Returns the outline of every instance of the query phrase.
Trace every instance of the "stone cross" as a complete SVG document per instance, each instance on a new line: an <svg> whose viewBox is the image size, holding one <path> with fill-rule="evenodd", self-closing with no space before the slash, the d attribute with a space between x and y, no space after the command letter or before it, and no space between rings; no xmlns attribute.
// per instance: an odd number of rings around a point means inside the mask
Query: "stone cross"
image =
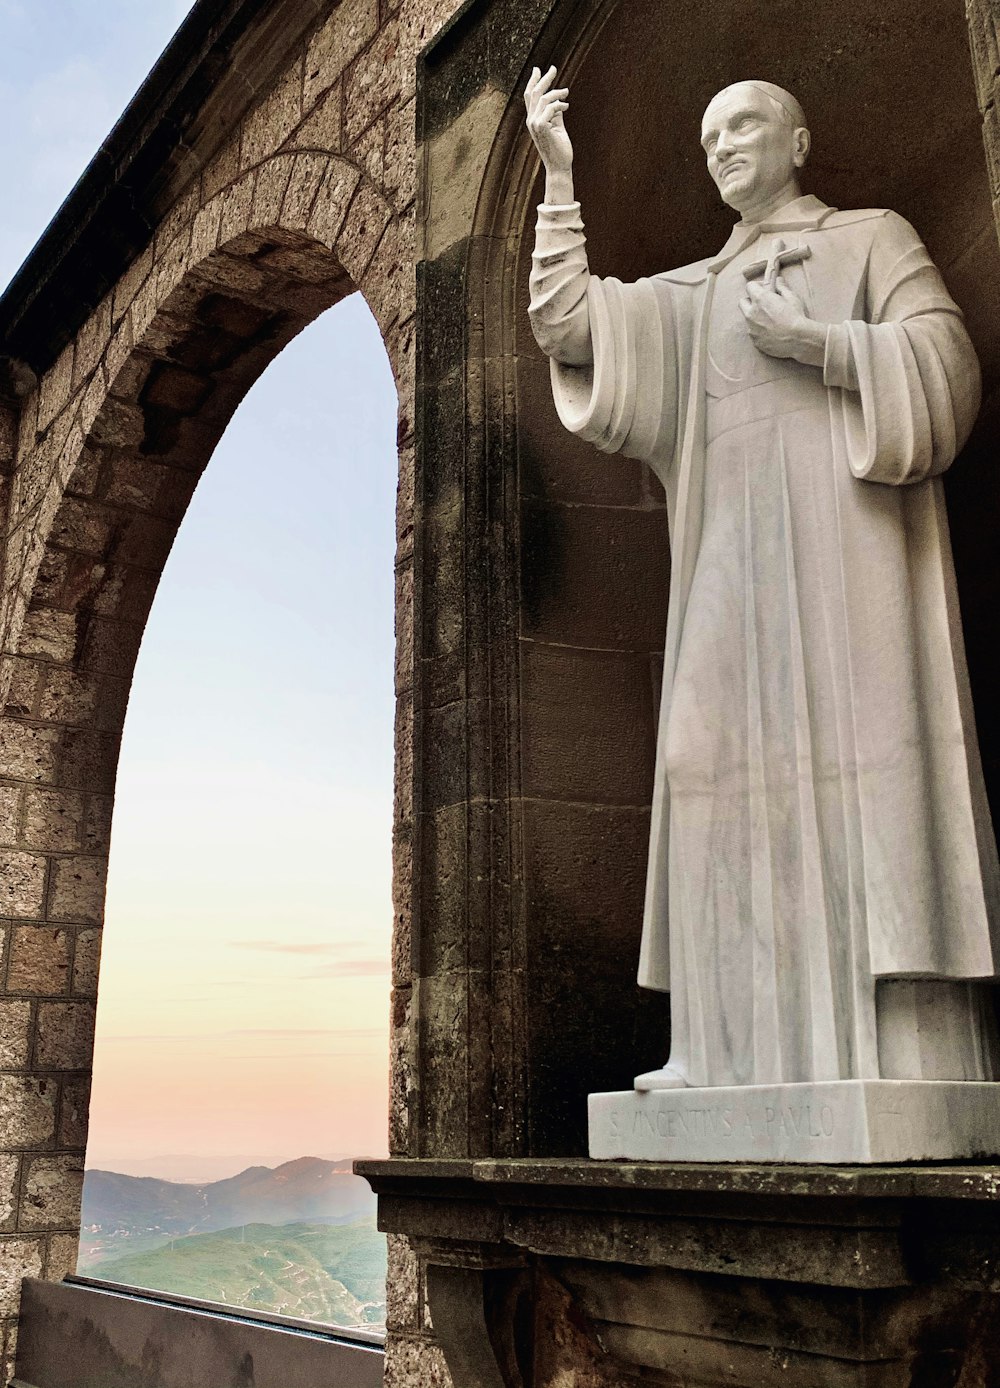
<svg viewBox="0 0 1000 1388"><path fill-rule="evenodd" d="M810 257L811 251L809 246L789 249L780 237L774 244L767 259L754 262L745 268L743 274L748 281L763 275L765 288L773 290L778 276L785 266L801 262Z"/></svg>

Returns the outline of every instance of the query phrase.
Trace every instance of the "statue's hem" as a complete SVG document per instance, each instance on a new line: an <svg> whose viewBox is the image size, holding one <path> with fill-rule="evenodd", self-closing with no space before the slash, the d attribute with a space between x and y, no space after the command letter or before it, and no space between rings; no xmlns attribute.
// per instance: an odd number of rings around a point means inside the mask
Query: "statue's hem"
<svg viewBox="0 0 1000 1388"><path fill-rule="evenodd" d="M827 1164L891 1164L916 1161L976 1160L1000 1156L1000 1082L852 1080L778 1085L600 1093L589 1096L589 1153L593 1159L672 1162L813 1162Z"/></svg>

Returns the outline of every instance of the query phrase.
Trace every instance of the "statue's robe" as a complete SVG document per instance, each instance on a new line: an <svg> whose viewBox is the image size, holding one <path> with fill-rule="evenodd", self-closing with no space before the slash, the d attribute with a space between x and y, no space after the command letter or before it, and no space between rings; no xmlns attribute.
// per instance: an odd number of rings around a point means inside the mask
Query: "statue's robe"
<svg viewBox="0 0 1000 1388"><path fill-rule="evenodd" d="M578 209L541 209L530 310L536 337L552 359L552 387L563 425L600 449L646 460L666 490L672 560L640 977L643 986L672 991L673 1064L691 1084L764 1083L879 1076L978 1077L976 1056L945 1076L920 1052L941 1050L927 1029L968 1028L958 1051L975 1053L979 1014L971 985L953 985L966 1002L920 1016L921 984L893 995L910 1010L881 1065L876 979L987 980L998 975L1000 872L978 754L941 480L972 427L979 406L980 370L960 314L913 228L891 211L840 212L802 196L764 225L737 225L720 256L629 285L588 274ZM740 308L747 266L766 257L778 238L810 255L781 273L815 320L830 324L824 368L766 356L752 343Z"/></svg>

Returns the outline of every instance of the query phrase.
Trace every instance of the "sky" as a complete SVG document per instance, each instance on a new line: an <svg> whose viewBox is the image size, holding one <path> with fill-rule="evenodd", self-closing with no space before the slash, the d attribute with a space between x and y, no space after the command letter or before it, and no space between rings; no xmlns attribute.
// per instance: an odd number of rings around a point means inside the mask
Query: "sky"
<svg viewBox="0 0 1000 1388"><path fill-rule="evenodd" d="M125 728L113 827L88 1165L209 1179L302 1155L380 1155L386 1146L392 765L392 573L396 468L394 385L377 326L356 294L320 318L280 355L243 402L209 465L169 559L142 645ZM3 186L19 189L0 220L0 280L9 280L191 6L172 0L0 0L0 95L8 138L1 152Z"/></svg>

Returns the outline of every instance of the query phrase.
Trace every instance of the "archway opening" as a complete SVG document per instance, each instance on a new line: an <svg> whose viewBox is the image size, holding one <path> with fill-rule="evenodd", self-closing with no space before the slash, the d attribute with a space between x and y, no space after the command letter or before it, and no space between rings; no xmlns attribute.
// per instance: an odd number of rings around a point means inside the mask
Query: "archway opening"
<svg viewBox="0 0 1000 1388"><path fill-rule="evenodd" d="M282 1315L377 1329L384 1319L385 1252L367 1186L349 1173L353 1156L384 1150L388 1087L388 1002L392 789L392 577L395 477L395 391L376 323L357 294L314 322L259 379L226 429L179 532L143 637L118 769L79 1271L85 1275ZM142 391L173 450L182 448L186 423L171 420L147 375Z"/></svg>

